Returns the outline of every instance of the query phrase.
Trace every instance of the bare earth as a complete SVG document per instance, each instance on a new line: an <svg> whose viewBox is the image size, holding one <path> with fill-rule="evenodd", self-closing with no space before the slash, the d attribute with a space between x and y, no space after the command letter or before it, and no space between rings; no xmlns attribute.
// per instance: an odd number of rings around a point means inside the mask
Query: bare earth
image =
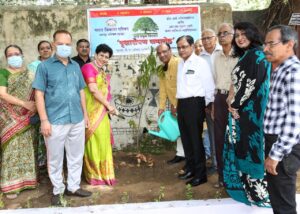
<svg viewBox="0 0 300 214"><path fill-rule="evenodd" d="M78 206L102 204L134 203L141 202L167 201L174 200L203 199L223 198L228 197L224 189L217 189L213 187L217 180L217 174L209 175L207 183L194 188L187 188L184 181L177 179L178 171L183 167L183 162L173 165L169 165L165 162L174 156L174 151L168 151L159 155L146 155L148 163L143 161L143 157L139 158L142 160L139 165L135 154L119 151L114 153L115 171L118 183L114 187L100 186L96 187L88 185L82 180L82 187L94 192L92 196L88 198L66 197L66 206ZM19 195L17 199L11 200L7 199L2 195L2 202L4 202L4 209L13 208L32 208L49 207L52 190L50 181L45 174L41 176L39 187L35 190L30 190L24 191ZM300 176L298 176L298 182L297 189L300 193ZM151 158L153 161L153 165L151 168L152 163Z"/></svg>

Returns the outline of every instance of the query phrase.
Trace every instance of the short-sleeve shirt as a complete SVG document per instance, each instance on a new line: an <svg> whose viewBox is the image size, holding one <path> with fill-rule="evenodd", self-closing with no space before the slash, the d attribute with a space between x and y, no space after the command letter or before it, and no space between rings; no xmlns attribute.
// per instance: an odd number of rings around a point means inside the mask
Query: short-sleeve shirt
<svg viewBox="0 0 300 214"><path fill-rule="evenodd" d="M7 87L8 85L8 78L11 73L6 69L0 69L0 86L4 86Z"/></svg>
<svg viewBox="0 0 300 214"><path fill-rule="evenodd" d="M70 59L67 65L64 65L56 56L54 56L45 61L44 61L38 66L34 82L33 83L33 88L44 92L45 101L45 105L48 118L51 124L57 125L74 124L81 122L83 119L83 113L81 104L80 91L85 87L85 83L79 66L76 62Z"/></svg>

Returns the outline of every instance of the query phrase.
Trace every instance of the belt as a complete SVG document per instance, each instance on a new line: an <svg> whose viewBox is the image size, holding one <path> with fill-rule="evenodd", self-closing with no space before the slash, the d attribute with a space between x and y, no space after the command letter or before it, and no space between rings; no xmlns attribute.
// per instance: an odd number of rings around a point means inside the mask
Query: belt
<svg viewBox="0 0 300 214"><path fill-rule="evenodd" d="M224 89L217 89L216 92L221 94L226 95L230 92L229 91Z"/></svg>

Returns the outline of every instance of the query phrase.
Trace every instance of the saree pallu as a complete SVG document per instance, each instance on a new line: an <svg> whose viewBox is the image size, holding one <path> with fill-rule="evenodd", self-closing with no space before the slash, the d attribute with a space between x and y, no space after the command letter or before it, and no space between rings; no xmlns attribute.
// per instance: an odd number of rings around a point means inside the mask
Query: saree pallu
<svg viewBox="0 0 300 214"><path fill-rule="evenodd" d="M84 158L84 175L87 182L92 185L111 185L115 184L115 176L114 171L112 149L113 139L112 132L108 115L105 106L93 97L88 88L84 89L86 97L86 102L87 110L90 122L90 128L86 132L86 140ZM94 77L92 77L93 81L97 84L98 89L102 92L103 95L109 102L111 98L110 91L110 76L107 75L102 71ZM95 76L93 75L89 76L89 73L97 73L94 67L90 64L86 64L82 69L83 74L88 85L90 82L88 77Z"/></svg>
<svg viewBox="0 0 300 214"><path fill-rule="evenodd" d="M270 72L270 64L266 61L264 53L259 49L250 49L241 58L233 70L232 77L235 95L234 100L231 105L233 108L238 109L240 119L235 119L229 114L223 153L224 169L224 182L227 193L234 199L249 205L255 205L263 207L270 207L269 195L267 189L267 184L265 176L264 161L264 147L263 118L266 107L269 90Z"/></svg>
<svg viewBox="0 0 300 214"><path fill-rule="evenodd" d="M30 124L30 117L32 116L30 112L24 108L19 106L9 104L1 99L0 102L0 128L1 150L1 168L0 187L2 192L7 193L13 193L18 192L24 189L31 189L36 187L37 183L36 154L37 134L36 127L32 127ZM33 100L33 93L31 85L33 80L33 75L26 71L9 75L8 80L7 93L22 100Z"/></svg>

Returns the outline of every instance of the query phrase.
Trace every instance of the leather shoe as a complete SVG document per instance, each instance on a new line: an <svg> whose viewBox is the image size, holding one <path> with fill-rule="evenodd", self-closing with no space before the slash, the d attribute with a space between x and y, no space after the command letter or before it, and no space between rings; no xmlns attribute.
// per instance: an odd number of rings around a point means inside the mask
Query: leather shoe
<svg viewBox="0 0 300 214"><path fill-rule="evenodd" d="M193 177L194 177L194 173L193 173L189 171L185 172L185 173L178 176L179 179L184 180L189 179Z"/></svg>
<svg viewBox="0 0 300 214"><path fill-rule="evenodd" d="M167 161L167 163L171 165L172 164L178 163L184 160L185 160L185 158L180 156L177 156L177 155L172 159Z"/></svg>
<svg viewBox="0 0 300 214"><path fill-rule="evenodd" d="M66 195L69 196L73 196L84 197L88 197L92 195L92 193L88 191L84 190L80 188L81 189L79 189L74 192L72 192L68 190L66 190Z"/></svg>
<svg viewBox="0 0 300 214"><path fill-rule="evenodd" d="M203 184L207 182L207 178L205 177L203 178L194 178L187 182L186 181L186 185L197 186Z"/></svg>

